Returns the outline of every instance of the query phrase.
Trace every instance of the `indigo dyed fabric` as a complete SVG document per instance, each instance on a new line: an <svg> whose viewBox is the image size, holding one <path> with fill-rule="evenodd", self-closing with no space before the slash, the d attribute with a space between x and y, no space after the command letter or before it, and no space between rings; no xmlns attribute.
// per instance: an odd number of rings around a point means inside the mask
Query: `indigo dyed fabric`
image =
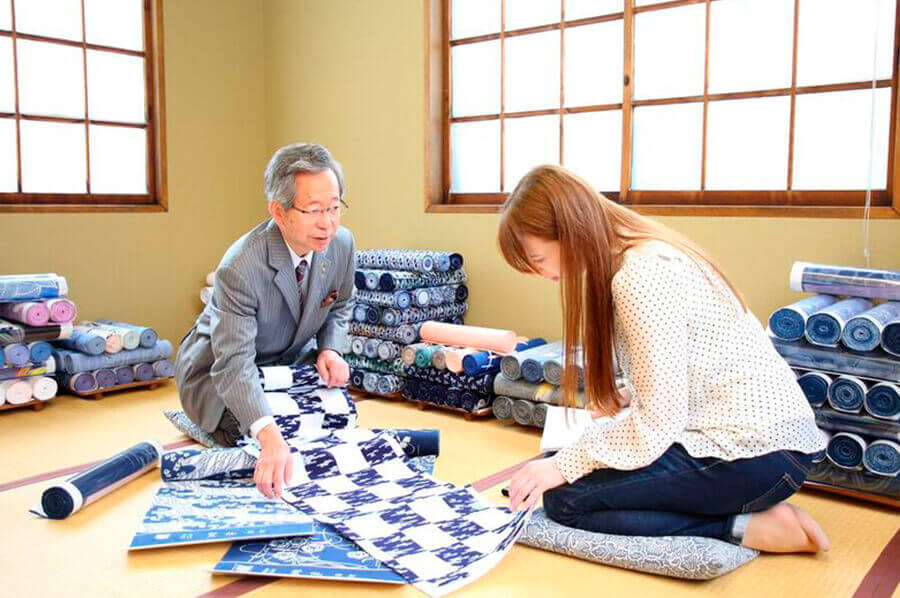
<svg viewBox="0 0 900 598"><path fill-rule="evenodd" d="M799 291L898 301L900 297L900 271L870 269L853 267L795 262L792 268L790 285L793 290Z"/></svg>
<svg viewBox="0 0 900 598"><path fill-rule="evenodd" d="M852 350L859 351L871 351L877 348L881 343L883 333L886 326L895 322L900 323L900 302L886 302L860 314L850 319L845 326L841 338L843 345Z"/></svg>
<svg viewBox="0 0 900 598"><path fill-rule="evenodd" d="M809 316L816 312L837 302L837 297L826 295L815 295L803 299L792 304L781 308L772 313L769 319L769 327L773 334L783 340L793 341L803 338Z"/></svg>
<svg viewBox="0 0 900 598"><path fill-rule="evenodd" d="M862 469L863 457L867 445L864 439L858 435L844 432L841 432L834 435L830 440L827 447L826 454L829 461L836 466L845 469Z"/></svg>
<svg viewBox="0 0 900 598"><path fill-rule="evenodd" d="M871 386L866 395L864 406L867 413L875 417L890 420L896 421L900 420L900 384L885 382L879 382Z"/></svg>
<svg viewBox="0 0 900 598"><path fill-rule="evenodd" d="M872 307L871 301L861 298L850 298L821 309L810 316L807 321L805 336L809 342L819 346L836 347L841 339L845 325L852 318Z"/></svg>

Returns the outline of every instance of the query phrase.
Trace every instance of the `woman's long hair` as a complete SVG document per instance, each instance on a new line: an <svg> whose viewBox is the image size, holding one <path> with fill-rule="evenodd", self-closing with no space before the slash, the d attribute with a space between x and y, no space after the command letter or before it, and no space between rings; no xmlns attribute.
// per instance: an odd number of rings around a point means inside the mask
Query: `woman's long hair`
<svg viewBox="0 0 900 598"><path fill-rule="evenodd" d="M585 393L590 409L613 415L620 409L613 368L613 306L611 290L612 278L621 265L625 251L645 241L656 240L665 242L681 250L697 262L706 262L726 283L746 312L746 305L741 295L711 258L697 245L679 233L608 199L596 192L583 179L559 166L545 165L534 168L521 179L503 206L498 235L500 249L506 261L514 268L524 273L537 274L538 270L531 262L522 243L523 236L528 235L560 243L561 295L564 323L565 370L563 380L565 404L574 407L578 388L576 352L582 346Z"/></svg>

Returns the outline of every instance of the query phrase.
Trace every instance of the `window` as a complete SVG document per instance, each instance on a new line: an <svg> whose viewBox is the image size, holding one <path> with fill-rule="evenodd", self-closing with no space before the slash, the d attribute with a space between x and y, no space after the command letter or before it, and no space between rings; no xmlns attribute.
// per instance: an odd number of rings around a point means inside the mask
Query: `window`
<svg viewBox="0 0 900 598"><path fill-rule="evenodd" d="M609 198L660 213L859 215L868 195L877 216L896 216L892 192L896 127L896 22L898 2L888 0L432 0L429 15L427 173L430 210L451 212L454 205L479 211L495 211L525 172L539 163L559 163L577 172Z"/></svg>
<svg viewBox="0 0 900 598"><path fill-rule="evenodd" d="M0 0L0 211L159 210L166 209L164 165L165 157L162 102L161 19L158 0Z"/></svg>

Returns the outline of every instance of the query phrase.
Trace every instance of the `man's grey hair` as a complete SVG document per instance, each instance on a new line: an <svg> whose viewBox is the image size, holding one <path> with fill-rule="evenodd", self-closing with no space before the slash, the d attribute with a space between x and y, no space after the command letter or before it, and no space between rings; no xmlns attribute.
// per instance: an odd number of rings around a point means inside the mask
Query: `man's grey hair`
<svg viewBox="0 0 900 598"><path fill-rule="evenodd" d="M317 174L329 168L335 174L339 187L339 197L343 199L344 191L344 179L341 165L333 158L326 148L318 144L306 143L296 143L282 147L276 151L267 165L264 177L264 183L267 196L270 201L277 201L286 209L293 207L295 187L295 174Z"/></svg>

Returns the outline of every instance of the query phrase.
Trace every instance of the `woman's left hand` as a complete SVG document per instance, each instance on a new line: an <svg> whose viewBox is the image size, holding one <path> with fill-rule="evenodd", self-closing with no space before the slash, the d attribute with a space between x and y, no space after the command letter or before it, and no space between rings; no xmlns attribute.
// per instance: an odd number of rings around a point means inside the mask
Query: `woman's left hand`
<svg viewBox="0 0 900 598"><path fill-rule="evenodd" d="M545 491L559 486L566 483L553 458L544 458L527 464L515 474L511 480L509 488L510 494L510 508L514 511L519 508L530 509Z"/></svg>

